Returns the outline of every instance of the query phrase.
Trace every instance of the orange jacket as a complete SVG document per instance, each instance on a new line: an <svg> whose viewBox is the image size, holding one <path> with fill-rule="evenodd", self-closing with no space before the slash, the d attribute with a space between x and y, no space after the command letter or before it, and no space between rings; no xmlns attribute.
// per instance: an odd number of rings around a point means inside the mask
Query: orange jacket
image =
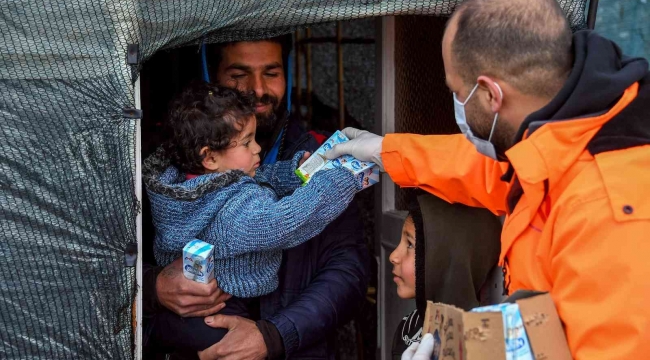
<svg viewBox="0 0 650 360"><path fill-rule="evenodd" d="M611 130L615 126L602 127L619 116L637 98L639 83L633 83L606 113L598 116L546 123L506 152L509 163L500 163L481 155L463 135L437 135L427 136L404 134L387 135L383 142L382 160L386 171L397 184L403 187L419 187L446 200L489 209L496 214L507 214L501 240L500 265L506 266L510 283L509 290L530 289L550 292L566 327L567 338L574 358L579 360L650 359L650 144L650 138L640 142L638 133L618 149L603 141L595 141L595 136ZM635 103L635 109L646 109L632 114L625 112L625 118L650 124L650 95ZM507 203L516 191L514 183L519 183L523 193L511 211ZM508 183L501 180L510 165L514 170L514 176ZM650 74L645 79L646 93L650 94ZM631 131L632 126L621 126L619 131ZM599 147L606 151L593 151Z"/></svg>

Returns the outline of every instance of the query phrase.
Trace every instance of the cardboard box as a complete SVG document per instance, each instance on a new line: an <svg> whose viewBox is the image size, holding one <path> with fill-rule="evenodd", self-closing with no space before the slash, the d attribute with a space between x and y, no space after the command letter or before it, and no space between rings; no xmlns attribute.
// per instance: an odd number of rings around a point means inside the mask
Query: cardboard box
<svg viewBox="0 0 650 360"><path fill-rule="evenodd" d="M436 345L432 359L439 360L507 360L506 339L504 331L504 314L499 311L475 312L466 312L450 305L428 302L424 322L423 333L432 333L435 339L439 339L440 343ZM531 350L535 360L572 360L571 355L562 325L551 296L546 293L538 293L532 296L516 300Z"/></svg>
<svg viewBox="0 0 650 360"><path fill-rule="evenodd" d="M359 183L364 189L379 182L380 177L379 172L379 168L374 162L362 162L349 155L344 155L336 159L328 160L323 155L337 144L345 142L350 140L341 132L337 130L333 135L316 150L296 171L296 173L305 185L309 182L315 173L322 170L326 170L338 168L344 168L351 172Z"/></svg>

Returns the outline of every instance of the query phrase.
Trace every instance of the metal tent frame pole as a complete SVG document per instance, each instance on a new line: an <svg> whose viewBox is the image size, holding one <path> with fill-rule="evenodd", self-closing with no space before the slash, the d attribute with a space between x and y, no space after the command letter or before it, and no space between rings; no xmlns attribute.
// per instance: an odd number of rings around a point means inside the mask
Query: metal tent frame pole
<svg viewBox="0 0 650 360"><path fill-rule="evenodd" d="M343 58L342 35L342 25L341 21L336 22L337 46L337 61L338 85L339 119L339 128L342 129L345 127L345 111L344 88L344 77Z"/></svg>
<svg viewBox="0 0 650 360"><path fill-rule="evenodd" d="M588 29L592 30L596 28L595 27L597 11L599 0L590 0L589 5L587 17L587 25Z"/></svg>

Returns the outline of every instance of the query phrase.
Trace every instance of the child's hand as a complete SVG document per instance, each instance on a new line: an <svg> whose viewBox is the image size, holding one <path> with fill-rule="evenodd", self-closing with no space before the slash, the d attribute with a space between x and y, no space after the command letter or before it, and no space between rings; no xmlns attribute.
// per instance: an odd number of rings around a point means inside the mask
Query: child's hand
<svg viewBox="0 0 650 360"><path fill-rule="evenodd" d="M305 152L302 158L299 162L299 166L303 166L302 165L311 155L311 153L307 152Z"/></svg>

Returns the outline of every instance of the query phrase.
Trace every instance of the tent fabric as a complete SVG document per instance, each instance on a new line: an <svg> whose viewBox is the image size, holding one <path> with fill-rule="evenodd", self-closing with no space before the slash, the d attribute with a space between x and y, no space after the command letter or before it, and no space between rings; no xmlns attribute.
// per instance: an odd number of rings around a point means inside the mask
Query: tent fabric
<svg viewBox="0 0 650 360"><path fill-rule="evenodd" d="M0 359L132 359L135 355L131 311L136 292L135 268L125 263L127 248L137 242L136 221L140 208L135 192L137 116L132 116L135 102L134 84L139 70L155 52L189 44L198 46L202 43L263 38L291 32L298 28L321 23L389 15L449 15L460 1L362 0L239 1L235 0L78 0L56 1L7 0L0 2L0 200ZM560 0L574 29L584 28L585 0ZM127 64L128 44L138 44L137 65Z"/></svg>

